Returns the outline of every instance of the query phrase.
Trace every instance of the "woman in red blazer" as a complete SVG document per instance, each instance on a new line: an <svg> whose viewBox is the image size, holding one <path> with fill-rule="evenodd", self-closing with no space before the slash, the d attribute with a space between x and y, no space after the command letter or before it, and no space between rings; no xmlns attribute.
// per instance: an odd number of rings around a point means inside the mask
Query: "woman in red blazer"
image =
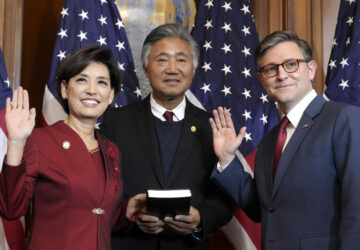
<svg viewBox="0 0 360 250"><path fill-rule="evenodd" d="M101 250L110 249L110 231L115 226L124 226L143 204L145 196L139 195L121 203L122 189L119 166L119 152L116 145L98 132L95 128L97 120L111 103L119 83L119 71L116 63L108 49L93 45L83 48L65 58L57 70L57 89L64 108L68 115L66 119L48 127L33 130L35 123L35 108L29 109L28 93L20 87L14 92L12 101L7 100L5 117L8 134L8 149L3 170L0 176L0 214L8 219L14 219L24 215L32 201L32 221L27 248L39 250L58 249Z"/></svg>

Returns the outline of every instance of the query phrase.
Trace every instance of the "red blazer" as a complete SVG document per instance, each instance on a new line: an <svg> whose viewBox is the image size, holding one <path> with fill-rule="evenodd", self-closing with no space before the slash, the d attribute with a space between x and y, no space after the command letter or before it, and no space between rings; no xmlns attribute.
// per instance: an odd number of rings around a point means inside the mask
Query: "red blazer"
<svg viewBox="0 0 360 250"><path fill-rule="evenodd" d="M23 163L18 167L4 166L3 171L0 175L0 214L8 219L14 219L24 215L32 200L32 218L31 233L27 245L28 249L45 250L51 249L56 250L76 249L97 250L110 249L110 235L113 221L120 217L119 225L126 223L126 219L124 215L127 203L119 204L122 196L122 183L120 178L119 161L119 151L115 144L96 131L96 134L105 163L106 169L106 183L105 190L98 190L96 170L90 155L85 145L79 136L62 121L48 127L36 129L28 139L26 144Z"/></svg>

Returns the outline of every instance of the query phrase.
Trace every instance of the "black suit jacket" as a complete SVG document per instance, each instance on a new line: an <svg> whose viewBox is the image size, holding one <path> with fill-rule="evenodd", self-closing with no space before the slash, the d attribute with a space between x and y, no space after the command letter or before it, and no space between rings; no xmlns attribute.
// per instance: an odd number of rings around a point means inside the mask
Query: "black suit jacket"
<svg viewBox="0 0 360 250"><path fill-rule="evenodd" d="M230 220L235 208L233 203L219 191L209 178L213 167L217 160L213 151L212 132L208 121L210 114L196 107L187 101L183 126L178 146L170 172L166 182L164 181L161 162L154 124L154 117L151 112L150 100L148 96L146 99L136 104L121 108L109 110L104 116L101 132L116 142L122 154L122 171L125 199L139 193L144 193L148 189L178 189L189 188L192 193L191 205L199 210L205 238L203 242L194 244L191 235L182 236L167 232L156 235L144 234L135 224L129 229L113 233L113 249L193 249L209 249L209 235Z"/></svg>

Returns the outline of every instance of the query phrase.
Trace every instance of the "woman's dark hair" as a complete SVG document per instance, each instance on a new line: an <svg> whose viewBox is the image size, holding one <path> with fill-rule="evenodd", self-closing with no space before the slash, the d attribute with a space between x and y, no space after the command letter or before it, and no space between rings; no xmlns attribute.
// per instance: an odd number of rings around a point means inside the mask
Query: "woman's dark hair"
<svg viewBox="0 0 360 250"><path fill-rule="evenodd" d="M62 98L61 91L61 83L64 81L67 85L71 78L77 75L83 71L87 66L93 62L102 63L107 67L109 71L111 88L114 89L115 95L118 93L120 86L120 72L117 61L113 58L111 50L108 48L97 45L89 45L83 47L78 50L73 52L64 59L60 64L57 70L56 77L56 85L57 93L60 99L62 106L67 114L69 114L69 109L67 100Z"/></svg>

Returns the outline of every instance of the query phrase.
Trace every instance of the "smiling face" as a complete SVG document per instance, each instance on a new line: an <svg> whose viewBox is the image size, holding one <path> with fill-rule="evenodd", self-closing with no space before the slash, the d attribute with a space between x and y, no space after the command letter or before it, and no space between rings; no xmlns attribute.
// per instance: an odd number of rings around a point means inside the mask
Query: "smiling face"
<svg viewBox="0 0 360 250"><path fill-rule="evenodd" d="M195 70L193 63L193 57L190 46L186 41L176 38L165 38L158 41L151 46L149 55L148 56L148 66L143 65L145 74L148 78L153 91L153 97L158 103L165 107L167 102L171 102L176 105L180 103L184 96L185 91L190 87Z"/></svg>
<svg viewBox="0 0 360 250"><path fill-rule="evenodd" d="M89 119L96 123L97 119L101 116L108 106L112 101L114 97L114 90L111 88L109 72L108 68L103 63L92 62L81 72L77 75L71 78L67 84L63 81L61 85L61 93L63 98L67 99L70 112L69 113L69 118L73 117L79 120L84 119Z"/></svg>
<svg viewBox="0 0 360 250"><path fill-rule="evenodd" d="M260 73L258 73L258 77L263 86L270 97L277 102L282 111L286 114L298 103L313 89L311 81L314 79L315 73L317 66L315 61L311 60L310 62L300 62L298 70L292 73L287 73L282 66L279 66L279 74L273 77L267 78ZM259 68L263 67L270 64L281 64L290 59L304 59L304 56L295 42L282 42L269 49L259 61Z"/></svg>

